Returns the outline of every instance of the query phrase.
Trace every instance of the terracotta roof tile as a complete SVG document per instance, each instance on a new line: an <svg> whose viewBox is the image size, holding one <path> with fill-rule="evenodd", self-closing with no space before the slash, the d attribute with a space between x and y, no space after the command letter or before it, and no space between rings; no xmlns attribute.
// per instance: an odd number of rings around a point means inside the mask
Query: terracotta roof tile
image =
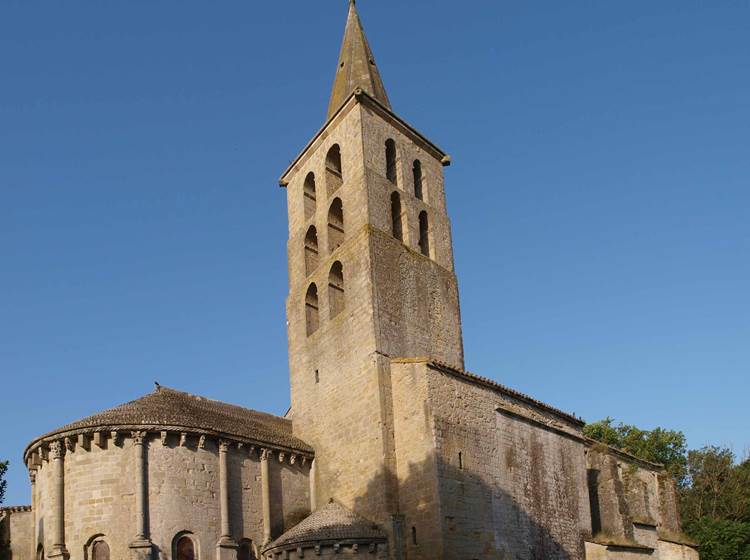
<svg viewBox="0 0 750 560"><path fill-rule="evenodd" d="M314 452L311 447L292 435L292 424L290 420L269 414L193 395L158 385L155 391L143 397L64 426L49 433L37 440L67 433L98 429L107 430L121 428L179 429L196 430L279 446L310 453Z"/></svg>
<svg viewBox="0 0 750 560"><path fill-rule="evenodd" d="M300 523L280 537L265 547L265 550L280 548L293 548L304 543L314 543L324 541L334 542L349 541L381 541L387 538L386 534L373 522L362 517L341 505L335 502L331 502L313 513Z"/></svg>

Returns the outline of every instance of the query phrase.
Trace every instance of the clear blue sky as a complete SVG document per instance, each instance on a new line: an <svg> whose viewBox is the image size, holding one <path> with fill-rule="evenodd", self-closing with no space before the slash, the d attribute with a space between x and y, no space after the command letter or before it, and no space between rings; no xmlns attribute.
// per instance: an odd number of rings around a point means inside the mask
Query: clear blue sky
<svg viewBox="0 0 750 560"><path fill-rule="evenodd" d="M421 0L360 1L360 11L395 110L454 157L447 176L468 368L594 421L608 415L645 427L684 429L693 448L712 442L743 450L749 445L750 335L750 5L745 1L521 2ZM346 13L346 1L239 1L27 2L6 0L0 4L0 370L0 457L13 461L7 503L29 502L21 451L33 437L68 422L152 391L153 382L281 414L289 404L284 302L287 289L285 193L276 184L282 170L323 122Z"/></svg>

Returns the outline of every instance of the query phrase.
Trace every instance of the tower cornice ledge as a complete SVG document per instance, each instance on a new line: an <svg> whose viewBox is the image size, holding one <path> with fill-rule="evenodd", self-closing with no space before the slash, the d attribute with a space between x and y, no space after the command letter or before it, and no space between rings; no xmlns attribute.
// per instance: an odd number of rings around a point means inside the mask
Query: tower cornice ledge
<svg viewBox="0 0 750 560"><path fill-rule="evenodd" d="M441 162L445 166L451 165L452 161L451 157L417 130L376 99L363 90L359 89L353 91L339 109L324 124L282 174L278 184L282 187L286 187L289 182L289 175L299 170L306 160L306 155L314 145L327 136L327 132L333 124L337 122L347 114L356 106L360 104L372 110L427 152Z"/></svg>

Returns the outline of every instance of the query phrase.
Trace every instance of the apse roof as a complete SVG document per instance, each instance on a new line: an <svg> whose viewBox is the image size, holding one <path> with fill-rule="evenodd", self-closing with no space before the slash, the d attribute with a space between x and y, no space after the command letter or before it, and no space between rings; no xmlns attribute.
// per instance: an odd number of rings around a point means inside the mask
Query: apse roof
<svg viewBox="0 0 750 560"><path fill-rule="evenodd" d="M362 517L336 502L332 501L314 512L300 523L266 546L265 550L294 547L298 545L309 543L353 541L381 541L388 538L382 529L375 523Z"/></svg>
<svg viewBox="0 0 750 560"><path fill-rule="evenodd" d="M204 433L227 436L312 453L311 447L292 435L292 423L288 419L172 389L158 385L153 392L140 398L61 427L35 440L29 447L41 440L69 434L124 429L138 429L196 431Z"/></svg>

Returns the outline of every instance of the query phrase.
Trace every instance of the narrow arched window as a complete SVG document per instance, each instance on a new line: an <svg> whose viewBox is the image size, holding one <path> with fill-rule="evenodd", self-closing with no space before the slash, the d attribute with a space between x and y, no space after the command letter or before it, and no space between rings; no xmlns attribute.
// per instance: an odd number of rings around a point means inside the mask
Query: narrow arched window
<svg viewBox="0 0 750 560"><path fill-rule="evenodd" d="M423 179L422 166L420 160L415 160L413 164L413 171L414 193L417 199L423 200Z"/></svg>
<svg viewBox="0 0 750 560"><path fill-rule="evenodd" d="M306 331L308 336L309 336L316 332L319 326L319 307L317 286L313 283L309 287L306 294L305 301L306 325Z"/></svg>
<svg viewBox="0 0 750 560"><path fill-rule="evenodd" d="M240 542L238 550L238 560L256 560L256 556L253 547L252 543L249 539L245 539Z"/></svg>
<svg viewBox="0 0 750 560"><path fill-rule="evenodd" d="M343 267L341 262L337 261L332 266L329 275L329 287L328 291L329 301L330 318L333 318L343 311L345 304L345 293Z"/></svg>
<svg viewBox="0 0 750 560"><path fill-rule="evenodd" d="M304 204L304 211L305 219L308 220L314 216L315 214L317 202L316 195L315 175L311 171L307 176L304 182L303 192Z"/></svg>
<svg viewBox="0 0 750 560"><path fill-rule="evenodd" d="M427 212L425 210L419 214L419 245L421 253L426 256L430 256L429 231L429 224Z"/></svg>
<svg viewBox="0 0 750 560"><path fill-rule="evenodd" d="M328 242L329 252L332 253L341 246L344 240L344 236L345 232L344 227L344 223L343 204L340 198L336 198L331 204L328 215Z"/></svg>
<svg viewBox="0 0 750 560"><path fill-rule="evenodd" d="M102 540L98 540L93 543L92 548L91 560L110 560L110 550L108 544Z"/></svg>
<svg viewBox="0 0 750 560"><path fill-rule="evenodd" d="M386 166L386 178L394 184L397 184L397 160L396 145L394 139L388 139L385 144Z"/></svg>
<svg viewBox="0 0 750 560"><path fill-rule="evenodd" d="M343 184L343 177L340 145L336 144L329 149L326 158L326 181L327 191L330 196L335 191Z"/></svg>
<svg viewBox="0 0 750 560"><path fill-rule="evenodd" d="M399 193L394 191L391 195L391 210L392 232L393 236L400 241L403 241L402 210L400 197Z"/></svg>
<svg viewBox="0 0 750 560"><path fill-rule="evenodd" d="M192 538L187 535L181 535L176 541L174 547L174 560L195 560L196 556L195 551L195 544Z"/></svg>
<svg viewBox="0 0 750 560"><path fill-rule="evenodd" d="M305 255L305 269L308 276L317 268L319 258L318 241L317 230L314 226L310 226L305 237L304 245Z"/></svg>

